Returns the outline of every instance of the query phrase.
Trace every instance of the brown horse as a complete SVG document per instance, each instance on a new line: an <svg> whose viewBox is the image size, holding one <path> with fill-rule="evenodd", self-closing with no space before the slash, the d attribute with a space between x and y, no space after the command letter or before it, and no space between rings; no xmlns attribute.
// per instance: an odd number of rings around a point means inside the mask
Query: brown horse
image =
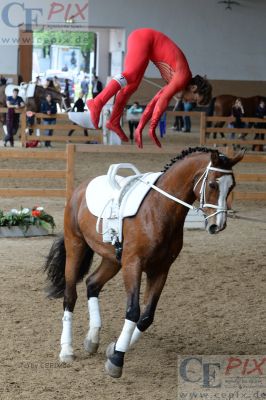
<svg viewBox="0 0 266 400"><path fill-rule="evenodd" d="M169 269L183 247L183 227L188 210L197 198L200 202L200 209L204 212L207 232L214 234L226 228L228 195L235 185L232 167L243 158L244 150L231 159L216 150L203 148L189 148L166 165L161 175L149 191L135 216L123 219L123 240L117 246L107 243L103 243L101 235L95 229L97 219L89 210L86 203L85 194L88 182L81 184L74 192L65 209L64 220L64 236L54 242L44 267L49 280L48 295L55 298L64 295L64 310L60 360L68 363L74 359L72 344L72 318L77 296L76 285L88 272L95 252L102 257L101 263L96 271L90 274L86 281L90 324L89 330L84 342L85 349L91 354L97 352L101 322L98 297L104 285L122 269L127 298L125 321L123 329L116 343L111 343L106 350L107 360L105 366L106 372L113 377L121 377L125 353L137 341L145 330L152 324L157 304L166 281ZM143 271L146 275L146 289L144 299L145 309L141 314L139 301L141 277ZM122 249L122 257L119 253Z"/></svg>
<svg viewBox="0 0 266 400"><path fill-rule="evenodd" d="M256 114L256 110L261 100L264 100L266 103L266 98L262 96L255 96L246 98L244 97L240 97L232 95L220 95L213 98L207 111L207 116L222 116L229 117L232 113L232 107L238 97L240 99L243 105L244 111L245 112L244 116L248 118L254 118ZM215 124L215 127L223 127L225 123L223 122L219 122ZM216 138L217 134L215 132L212 137ZM221 136L224 137L224 133L221 133Z"/></svg>

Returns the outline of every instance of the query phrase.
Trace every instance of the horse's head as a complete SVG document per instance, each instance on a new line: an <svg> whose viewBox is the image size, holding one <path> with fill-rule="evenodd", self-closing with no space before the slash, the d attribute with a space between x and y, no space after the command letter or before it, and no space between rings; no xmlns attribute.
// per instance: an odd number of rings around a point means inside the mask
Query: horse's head
<svg viewBox="0 0 266 400"><path fill-rule="evenodd" d="M235 181L232 167L242 159L246 150L243 150L231 159L222 154L217 151L211 151L211 159L204 171L201 170L196 176L195 180L194 191L195 194L200 203L200 209L204 212L206 224L206 229L210 234L214 234L225 229L227 219L228 201L228 197L235 185Z"/></svg>

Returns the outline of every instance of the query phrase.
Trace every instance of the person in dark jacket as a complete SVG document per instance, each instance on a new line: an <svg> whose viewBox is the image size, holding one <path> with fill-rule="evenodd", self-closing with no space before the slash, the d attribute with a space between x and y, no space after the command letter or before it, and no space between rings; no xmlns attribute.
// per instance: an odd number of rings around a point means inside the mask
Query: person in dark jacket
<svg viewBox="0 0 266 400"><path fill-rule="evenodd" d="M79 95L78 101L77 99L72 109L73 112L84 112L85 110L85 104L83 100L83 96L84 94L82 91ZM71 136L75 130L73 129L69 131L68 136ZM84 136L88 136L88 132L87 129L84 129Z"/></svg>
<svg viewBox="0 0 266 400"><path fill-rule="evenodd" d="M92 95L93 99L103 90L103 86L101 81L99 80L98 76L94 75L94 77L92 83Z"/></svg>
<svg viewBox="0 0 266 400"><path fill-rule="evenodd" d="M19 91L16 87L13 91L13 95L12 96L8 96L6 102L8 110L6 118L7 131L7 135L5 137L4 142L4 146L6 146L8 141L10 142L10 146L14 148L14 137L12 137L16 134L19 127L19 122L20 114L16 113L15 110L22 109L25 105L23 99L18 95Z"/></svg>
<svg viewBox="0 0 266 400"><path fill-rule="evenodd" d="M263 99L261 99L256 111L255 117L258 118L263 119L266 121L266 105ZM255 127L259 129L266 129L266 122L265 122L260 122L255 124ZM264 140L264 136L265 137L263 133L256 133L254 139L257 140ZM252 148L252 150L259 151L263 151L263 145L253 145Z"/></svg>
<svg viewBox="0 0 266 400"><path fill-rule="evenodd" d="M41 104L41 113L43 113L49 115L53 115L57 113L57 109L55 101L52 98L51 94L47 94L46 98ZM56 118L43 118L43 123L46 125L51 125L55 124L56 120ZM52 136L53 134L53 130L51 129L47 129L44 134L47 136ZM46 141L45 143L45 147L52 147L50 141Z"/></svg>
<svg viewBox="0 0 266 400"><path fill-rule="evenodd" d="M244 116L244 108L242 104L241 99L237 98L235 101L235 102L232 107L231 116L232 121L230 125L234 128L243 128L245 127L245 123L241 120ZM235 137L235 133L232 133L231 135L231 139L234 139ZM241 138L244 138L242 137L244 136L240 135Z"/></svg>

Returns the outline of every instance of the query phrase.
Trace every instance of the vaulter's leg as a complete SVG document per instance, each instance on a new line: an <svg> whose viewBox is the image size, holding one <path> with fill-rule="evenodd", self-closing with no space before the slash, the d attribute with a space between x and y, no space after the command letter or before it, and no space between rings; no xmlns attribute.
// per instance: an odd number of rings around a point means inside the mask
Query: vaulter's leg
<svg viewBox="0 0 266 400"><path fill-rule="evenodd" d="M127 263L127 266L123 272L123 276L127 295L127 308L125 322L121 333L115 345L112 342L108 347L106 352L107 358L105 365L105 369L108 374L114 378L118 378L122 375L122 371L124 362L124 355L129 349L131 338L140 316L139 296L141 277L141 267L139 264Z"/></svg>
<svg viewBox="0 0 266 400"><path fill-rule="evenodd" d="M120 269L122 265L118 262L113 262L103 258L101 263L97 270L92 273L86 280L87 289L88 305L89 329L84 341L84 346L85 350L92 354L97 352L99 344L101 324L101 319L99 303L98 297L103 287L111 278L115 276Z"/></svg>
<svg viewBox="0 0 266 400"><path fill-rule="evenodd" d="M63 319L62 317L63 327L61 337L61 351L59 357L62 362L70 362L74 360L74 353L72 345L72 327L73 313L75 305L77 299L77 295L76 286L79 274L79 269L84 256L87 244L81 239L76 237L72 237L68 241L65 237L66 255L66 259L65 278L66 284L64 294L64 300L63 304L64 312Z"/></svg>
<svg viewBox="0 0 266 400"><path fill-rule="evenodd" d="M142 140L142 133L145 126L151 118L156 104L161 92L161 89L156 95L149 103L145 109L142 116L137 128L135 131L135 136L134 134L135 140L135 141L140 149L141 148L143 147Z"/></svg>
<svg viewBox="0 0 266 400"><path fill-rule="evenodd" d="M132 94L133 93L134 93L139 85L139 82L135 83L133 83L128 85L124 88L119 91L116 97L115 101L110 118L106 125L106 126L109 130L113 131L124 141L128 141L128 138L121 127L120 124L121 117L128 100Z"/></svg>
<svg viewBox="0 0 266 400"><path fill-rule="evenodd" d="M126 96L126 101L124 101L120 98L114 108L113 115L113 121L121 116L126 102L130 96L137 88L144 74L150 59L150 50L151 52L150 38L145 36L142 32L137 30L132 33L128 38L127 45L127 53L126 53L124 70L121 74L114 77L96 98L87 102L88 109L89 109L92 122L96 129L98 126L101 110L108 100L116 94L119 90L125 88L127 84L130 86L128 91L122 93ZM121 134L122 140L128 140L123 131L118 130L114 130L118 135ZM117 128L118 124L112 123Z"/></svg>
<svg viewBox="0 0 266 400"><path fill-rule="evenodd" d="M125 77L121 74L115 76L95 99L89 100L86 103L90 113L91 122L97 130L98 127L101 111L103 107L111 97L113 97L119 90L127 85L127 81Z"/></svg>

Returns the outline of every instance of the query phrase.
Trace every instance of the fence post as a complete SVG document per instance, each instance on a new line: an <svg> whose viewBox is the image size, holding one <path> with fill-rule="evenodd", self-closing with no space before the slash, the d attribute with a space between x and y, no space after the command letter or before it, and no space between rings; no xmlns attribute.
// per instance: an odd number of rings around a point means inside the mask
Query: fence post
<svg viewBox="0 0 266 400"><path fill-rule="evenodd" d="M66 178L66 198L67 202L71 198L74 188L74 165L75 151L75 147L77 147L73 144L67 144L66 149L67 155L67 159Z"/></svg>
<svg viewBox="0 0 266 400"><path fill-rule="evenodd" d="M200 121L200 145L205 145L206 143L206 116L205 112L201 112Z"/></svg>
<svg viewBox="0 0 266 400"><path fill-rule="evenodd" d="M26 110L23 110L21 114L21 141L22 147L25 147L26 145Z"/></svg>

